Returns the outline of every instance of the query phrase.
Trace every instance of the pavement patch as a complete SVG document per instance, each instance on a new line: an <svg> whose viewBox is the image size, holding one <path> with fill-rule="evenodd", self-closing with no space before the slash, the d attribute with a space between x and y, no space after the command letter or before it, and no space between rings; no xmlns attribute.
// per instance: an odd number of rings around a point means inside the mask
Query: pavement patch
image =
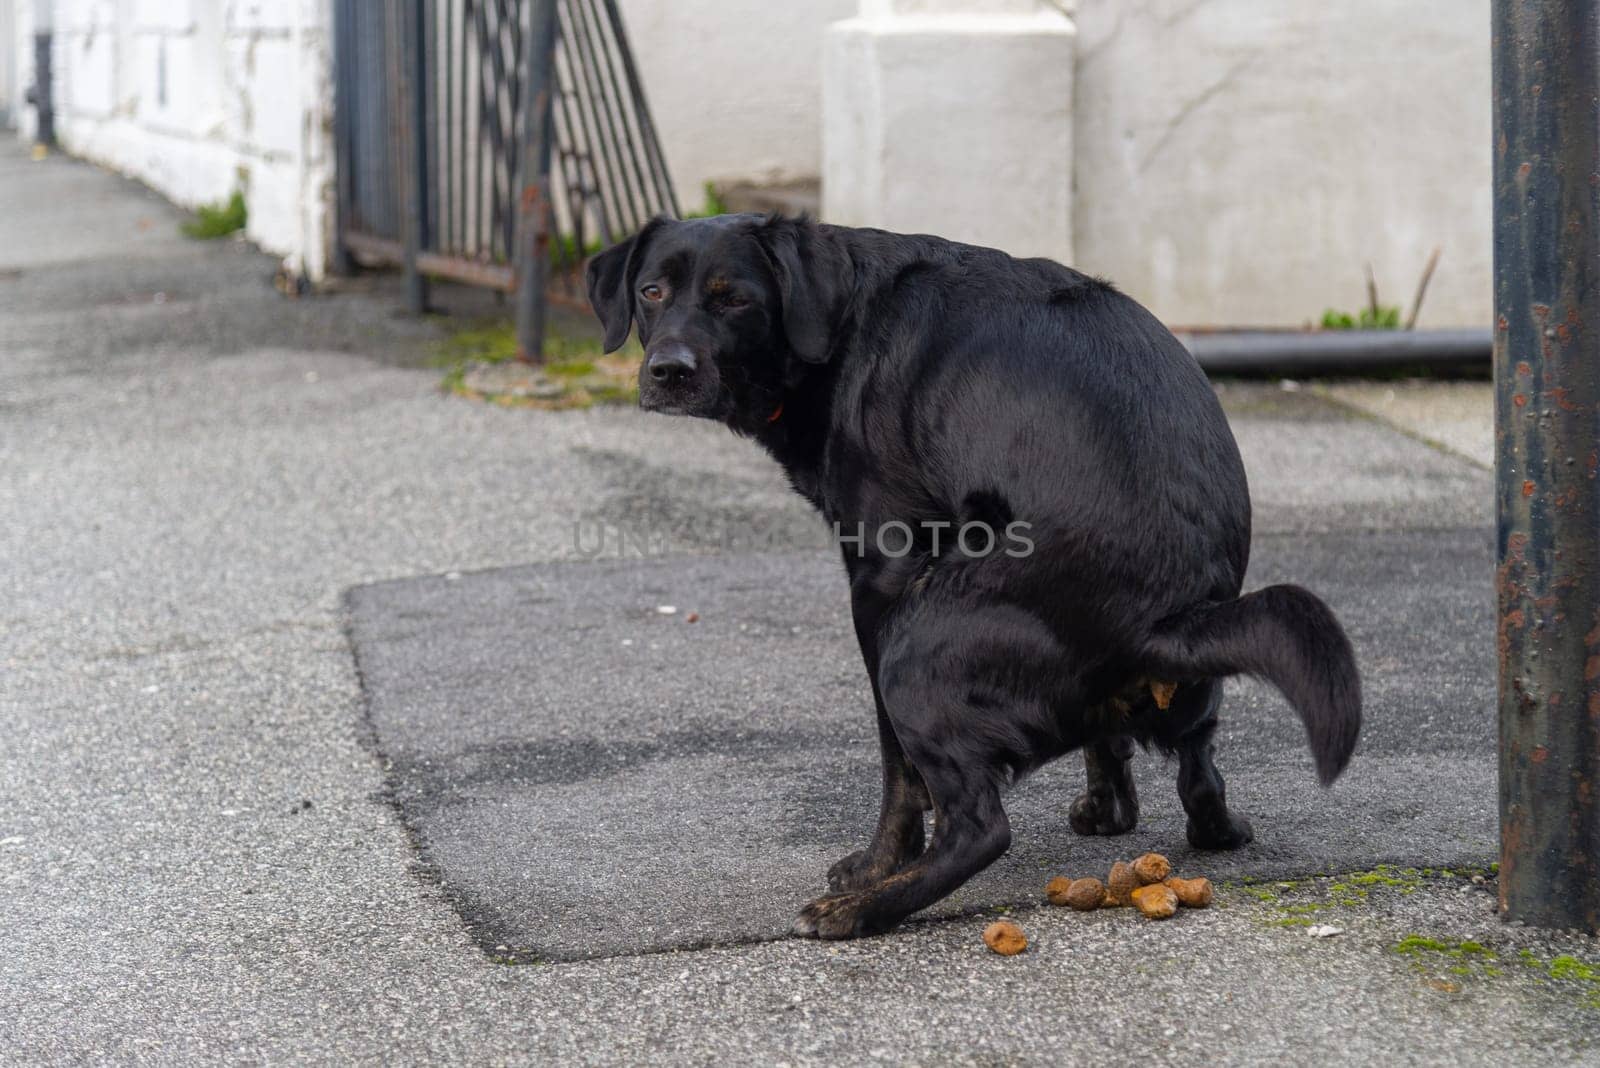
<svg viewBox="0 0 1600 1068"><path fill-rule="evenodd" d="M377 583L349 592L350 625L375 745L387 762L391 793L423 856L485 951L505 960L578 959L781 938L798 907L823 890L827 864L866 841L876 812L877 759L870 699L850 630L842 568L832 555L805 553L617 560L529 566ZM1195 854L1185 843L1172 766L1153 754L1138 759L1143 817L1137 831L1117 839L1078 839L1067 826L1066 809L1082 785L1081 763L1072 755L1020 783L1007 798L1016 840L1009 855L932 911L936 917L1037 900L1052 874L1102 874L1112 860L1158 849L1184 874L1281 878L1397 864L1444 867L1486 864L1495 852L1491 535L1477 530L1258 537L1250 585L1293 579L1321 592L1347 622L1365 675L1367 726L1353 766L1330 792L1317 788L1297 720L1275 693L1248 680L1230 685L1219 759L1234 806L1255 822L1257 841L1237 854Z"/></svg>

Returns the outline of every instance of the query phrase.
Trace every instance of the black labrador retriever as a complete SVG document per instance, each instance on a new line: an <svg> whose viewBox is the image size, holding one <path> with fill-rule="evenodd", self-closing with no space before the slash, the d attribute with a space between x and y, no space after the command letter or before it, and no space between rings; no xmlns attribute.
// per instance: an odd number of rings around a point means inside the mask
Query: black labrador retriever
<svg viewBox="0 0 1600 1068"><path fill-rule="evenodd" d="M800 911L794 933L834 940L880 932L948 894L1002 855L1012 838L1000 794L1008 782L1073 749L1084 749L1088 790L1071 806L1070 825L1081 834L1116 835L1134 827L1139 811L1129 763L1135 741L1175 755L1189 841L1199 849L1232 849L1252 840L1250 823L1229 811L1211 746L1225 676L1248 672L1276 684L1302 718L1320 779L1329 784L1345 768L1360 730L1360 682L1350 644L1329 607L1303 588L1281 584L1240 596L1250 542L1250 500L1238 450L1217 399L1193 357L1148 311L1107 283L1058 264L949 241L772 216L736 215L692 221L657 220L589 262L587 287L611 352L636 328L647 355L640 373L640 403L647 410L713 419L759 442L782 464L795 488L835 525L848 572L854 623L876 704L883 773L882 813L870 844L829 869L829 892Z"/></svg>

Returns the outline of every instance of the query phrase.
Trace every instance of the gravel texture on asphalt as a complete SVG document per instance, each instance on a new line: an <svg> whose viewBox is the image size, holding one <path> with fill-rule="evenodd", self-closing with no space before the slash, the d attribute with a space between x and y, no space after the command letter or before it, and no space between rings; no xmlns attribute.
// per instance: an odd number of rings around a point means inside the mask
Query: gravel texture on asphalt
<svg viewBox="0 0 1600 1068"><path fill-rule="evenodd" d="M832 861L865 843L877 813L877 748L871 702L849 623L841 566L831 554L764 554L555 564L390 582L352 591L352 633L378 750L390 765L394 795L442 883L488 950L510 959L570 959L781 937ZM942 915L1031 901L1063 866L1103 875L1113 860L1155 850L1212 877L1285 876L1401 865L1485 866L1495 852L1490 539L1473 530L1416 534L1267 535L1255 543L1256 582L1294 579L1321 591L1346 620L1367 675L1364 743L1347 776L1331 791L1316 786L1298 718L1276 694L1253 683L1235 685L1218 740L1232 804L1256 824L1257 841L1233 854L1198 853L1186 845L1172 762L1148 753L1137 761L1144 818L1135 834L1080 840L1065 815L1084 778L1075 756L1030 775L1008 795L1015 842L1006 857L933 910Z"/></svg>
<svg viewBox="0 0 1600 1068"><path fill-rule="evenodd" d="M1595 940L1503 927L1488 894L1458 874L1380 883L1359 904L1330 906L1344 934L1322 941L1282 922L1320 890L1224 887L1212 910L1155 925L1128 914L1014 908L1032 943L1026 954L997 958L980 944L985 916L913 924L879 939L839 947L790 941L507 967L486 952L418 853L367 736L343 596L353 586L570 559L574 519L646 517L674 531L673 553L688 561L724 552L708 516L736 525L806 523L805 512L766 460L718 428L613 410L556 415L507 411L441 396L436 375L413 364L442 326L395 316L381 285L288 303L267 285L273 264L234 243L199 246L176 238L177 213L126 182L0 145L0 1051L11 1062L1501 1064L1517 1059L1595 1060L1596 987L1561 956L1594 963ZM1305 395L1231 383L1222 390L1241 438L1265 535L1255 580L1264 582L1276 545L1335 545L1318 536L1385 532L1327 570L1327 592L1408 542L1407 532L1488 529L1489 474ZM1271 770L1223 757L1241 805L1272 843L1305 856L1347 833L1331 816L1369 777L1411 784L1455 748L1432 753L1427 716L1439 734L1466 741L1487 699L1471 679L1441 677L1380 649L1366 656L1374 704L1414 731L1387 741L1377 718L1370 746L1330 795L1312 789L1284 715L1263 714L1294 766L1285 797L1251 795ZM760 856L797 854L819 879L823 849L863 831L854 775L829 776L835 812ZM1463 776L1416 801L1413 817L1469 820L1490 802L1487 783ZM813 664L812 715L861 709L853 660ZM537 666L559 634L504 635L486 672ZM1443 727L1442 703L1417 681L1415 709L1382 696L1414 678L1470 688ZM1468 535L1416 535L1417 574L1435 574ZM1174 830L1158 768L1142 769L1155 835L1170 846ZM1023 846L1036 862L1076 873L1079 843L1052 857L1042 820ZM724 591L744 616L785 614L762 591ZM1395 571L1393 621L1422 587ZM1455 631L1463 655L1490 656L1484 635ZM1437 939L1443 950L1399 953L1409 935ZM840 609L822 595L795 610L820 617ZM1038 786L1064 792L1072 771L1044 772ZM1493 966L1460 949L1472 939L1496 953ZM791 905L805 883L767 888Z"/></svg>

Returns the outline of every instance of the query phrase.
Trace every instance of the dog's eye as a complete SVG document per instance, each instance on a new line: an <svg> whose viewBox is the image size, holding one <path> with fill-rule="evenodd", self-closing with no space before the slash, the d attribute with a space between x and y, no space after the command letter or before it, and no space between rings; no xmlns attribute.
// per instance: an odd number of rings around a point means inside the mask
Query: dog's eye
<svg viewBox="0 0 1600 1068"><path fill-rule="evenodd" d="M735 310L745 308L749 306L751 302L748 298L735 294L730 294L724 298L722 303L726 308Z"/></svg>
<svg viewBox="0 0 1600 1068"><path fill-rule="evenodd" d="M661 286L654 284L650 284L641 288L640 293L641 297L646 301L657 302L663 299L664 291Z"/></svg>

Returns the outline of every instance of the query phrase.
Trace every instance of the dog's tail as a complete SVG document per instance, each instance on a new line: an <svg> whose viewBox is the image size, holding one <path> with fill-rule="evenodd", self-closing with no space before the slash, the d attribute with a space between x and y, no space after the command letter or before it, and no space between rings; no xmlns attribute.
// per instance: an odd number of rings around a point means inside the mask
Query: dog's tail
<svg viewBox="0 0 1600 1068"><path fill-rule="evenodd" d="M1247 594L1235 600L1198 606L1161 621L1147 646L1155 669L1168 677L1250 674L1267 680L1282 692L1302 719L1321 783L1330 785L1345 768L1356 742L1361 722L1361 685L1351 645L1336 617L1325 603L1304 588L1278 584Z"/></svg>

